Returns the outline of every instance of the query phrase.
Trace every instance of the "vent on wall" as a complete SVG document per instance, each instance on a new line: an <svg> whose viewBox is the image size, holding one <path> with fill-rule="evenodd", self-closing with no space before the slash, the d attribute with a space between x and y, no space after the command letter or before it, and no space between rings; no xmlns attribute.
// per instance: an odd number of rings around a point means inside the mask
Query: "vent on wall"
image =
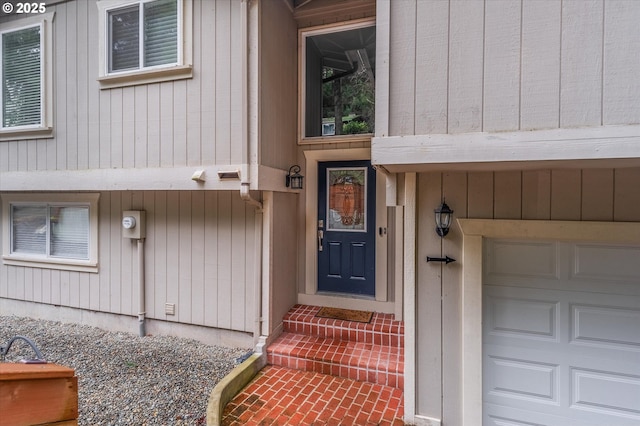
<svg viewBox="0 0 640 426"><path fill-rule="evenodd" d="M165 303L165 314L168 315L175 315L175 304L173 303Z"/></svg>

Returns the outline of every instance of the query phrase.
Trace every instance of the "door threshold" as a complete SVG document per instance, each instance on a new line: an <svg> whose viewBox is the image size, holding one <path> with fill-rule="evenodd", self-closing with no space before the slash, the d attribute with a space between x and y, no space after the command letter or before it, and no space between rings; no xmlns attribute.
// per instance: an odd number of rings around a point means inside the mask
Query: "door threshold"
<svg viewBox="0 0 640 426"><path fill-rule="evenodd" d="M350 294L322 293L310 294L298 293L297 303L306 305L323 306L336 308L362 310L383 313L395 314L395 302L389 302L377 301L373 298L369 296L362 297L362 296Z"/></svg>
<svg viewBox="0 0 640 426"><path fill-rule="evenodd" d="M376 301L374 296L349 293L329 292L323 292L319 291L315 294L318 296L334 297L354 299L367 300L372 301Z"/></svg>

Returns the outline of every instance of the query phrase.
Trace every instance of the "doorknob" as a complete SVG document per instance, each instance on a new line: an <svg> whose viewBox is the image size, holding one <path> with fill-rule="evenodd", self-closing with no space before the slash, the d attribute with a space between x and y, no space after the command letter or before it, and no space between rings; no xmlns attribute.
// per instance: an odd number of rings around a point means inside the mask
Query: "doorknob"
<svg viewBox="0 0 640 426"><path fill-rule="evenodd" d="M324 231L322 230L318 230L318 251L323 251L323 237Z"/></svg>

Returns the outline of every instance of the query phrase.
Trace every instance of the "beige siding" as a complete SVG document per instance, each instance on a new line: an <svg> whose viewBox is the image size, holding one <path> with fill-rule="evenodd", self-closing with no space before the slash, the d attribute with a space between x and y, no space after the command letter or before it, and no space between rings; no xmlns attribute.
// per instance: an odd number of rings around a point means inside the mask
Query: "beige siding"
<svg viewBox="0 0 640 426"><path fill-rule="evenodd" d="M260 48L260 71L258 75L259 106L260 164L276 168L287 169L295 163L295 157L297 122L297 89L298 85L297 36L296 24L284 1L268 1L258 3L260 14Z"/></svg>
<svg viewBox="0 0 640 426"><path fill-rule="evenodd" d="M298 194L272 193L271 202L272 228L264 235L269 235L271 243L270 259L271 269L269 273L270 290L269 303L269 329L267 335L273 335L282 325L282 320L289 309L297 303L297 296L296 277L297 265L296 258L299 252L296 244L297 232L301 216L297 215L297 206L301 198Z"/></svg>
<svg viewBox="0 0 640 426"><path fill-rule="evenodd" d="M54 138L0 143L0 171L63 170L194 166L217 164L238 164L243 162L241 152L241 130L242 96L240 2L233 0L193 0L193 79L121 88L100 90L98 82L98 11L95 0L75 0L48 6L47 11L55 12L54 29Z"/></svg>
<svg viewBox="0 0 640 426"><path fill-rule="evenodd" d="M459 332L463 315L461 308L462 235L455 225L445 239L438 238L433 228L433 210L444 196L457 218L464 218L613 221L640 221L640 168L623 169L545 170L536 171L431 173L420 173L418 180L418 227L416 231L418 245L417 260L417 360L442 360L440 372L437 362L417 362L416 413L441 419L448 424L461 424L461 336ZM425 262L426 255L432 256L449 255L459 262L444 266ZM442 382L442 395L434 384Z"/></svg>
<svg viewBox="0 0 640 426"><path fill-rule="evenodd" d="M149 318L249 332L253 331L254 305L255 237L255 208L247 205L236 193L207 191L188 192L151 191L147 192L106 192L101 194L99 202L99 270L97 274L0 265L0 297L127 315L138 315L137 260L137 241L122 238L120 222L123 210L142 209L146 211L147 223L147 237L145 242L146 310ZM165 316L165 303L175 303L176 316Z"/></svg>
<svg viewBox="0 0 640 426"><path fill-rule="evenodd" d="M640 95L640 56L627 54L640 49L640 2L620 0L561 1L557 0L419 1L418 0L391 1L389 130L391 136L438 133L491 132L640 123L640 114L637 100Z"/></svg>

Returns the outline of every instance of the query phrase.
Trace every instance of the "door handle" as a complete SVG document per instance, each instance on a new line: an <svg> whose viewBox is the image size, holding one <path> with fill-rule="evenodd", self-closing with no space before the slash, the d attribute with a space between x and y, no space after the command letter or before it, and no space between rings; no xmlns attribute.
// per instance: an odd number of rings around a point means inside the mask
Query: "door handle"
<svg viewBox="0 0 640 426"><path fill-rule="evenodd" d="M318 230L318 251L323 251L323 237L324 231L322 230Z"/></svg>

